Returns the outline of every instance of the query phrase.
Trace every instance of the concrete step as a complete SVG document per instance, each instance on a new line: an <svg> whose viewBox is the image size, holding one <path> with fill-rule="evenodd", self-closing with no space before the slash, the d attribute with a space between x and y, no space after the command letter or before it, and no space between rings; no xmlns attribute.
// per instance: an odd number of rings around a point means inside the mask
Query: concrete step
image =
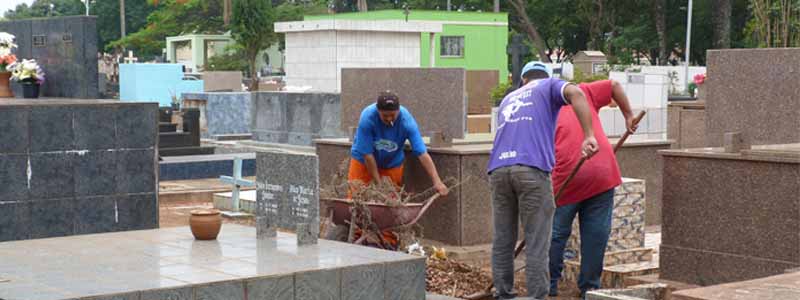
<svg viewBox="0 0 800 300"><path fill-rule="evenodd" d="M177 156L200 155L209 155L214 154L215 147L200 146L194 147L196 146L190 146L186 147L181 147L167 148L159 147L159 156Z"/></svg>

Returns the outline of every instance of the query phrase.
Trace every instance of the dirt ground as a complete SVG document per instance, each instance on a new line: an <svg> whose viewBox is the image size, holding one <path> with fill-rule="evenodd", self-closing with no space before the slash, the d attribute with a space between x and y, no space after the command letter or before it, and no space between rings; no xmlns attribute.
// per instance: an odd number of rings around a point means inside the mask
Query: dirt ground
<svg viewBox="0 0 800 300"><path fill-rule="evenodd" d="M197 209L204 209L213 208L213 204L205 201L170 201L159 205L160 228L170 227L189 226L190 211ZM552 300L580 300L578 293L574 286L570 286L562 284L559 290L559 296L548 298ZM223 223L238 224L248 226L255 226L255 221L253 217L241 219L233 219L223 218ZM524 287L524 276L522 272L518 272L516 278L518 287ZM488 268L483 269L488 275L490 271Z"/></svg>

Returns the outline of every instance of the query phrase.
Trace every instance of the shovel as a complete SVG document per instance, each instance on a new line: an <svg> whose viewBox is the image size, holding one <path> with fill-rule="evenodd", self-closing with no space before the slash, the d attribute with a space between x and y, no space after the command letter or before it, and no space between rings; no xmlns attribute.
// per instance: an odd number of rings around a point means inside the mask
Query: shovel
<svg viewBox="0 0 800 300"><path fill-rule="evenodd" d="M582 157L554 196L554 202L556 202L562 195L566 186L570 183L578 171L586 160L586 157ZM494 286L492 282L483 292L479 292L465 297L465 299L472 300L481 299L492 295L491 291ZM618 141L613 150L616 153L632 133L627 130ZM517 244L514 253L514 258L515 260L525 247L525 241L524 239ZM637 125L647 112L641 110L638 115L633 120L633 125Z"/></svg>

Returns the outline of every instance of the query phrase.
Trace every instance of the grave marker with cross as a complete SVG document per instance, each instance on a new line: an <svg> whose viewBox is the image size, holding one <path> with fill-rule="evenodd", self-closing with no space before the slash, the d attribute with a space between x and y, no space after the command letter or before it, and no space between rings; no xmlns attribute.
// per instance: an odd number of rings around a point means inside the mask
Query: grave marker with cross
<svg viewBox="0 0 800 300"><path fill-rule="evenodd" d="M228 183L233 185L232 194L231 200L232 200L232 213L223 213L231 216L237 216L241 215L240 211L240 198L239 196L241 187L244 186L250 187L251 186L255 186L255 182L243 179L241 173L242 175L242 159L239 157L235 157L234 160L233 176L220 176L220 180L223 182Z"/></svg>
<svg viewBox="0 0 800 300"><path fill-rule="evenodd" d="M133 53L134 52L130 51L128 52L128 56L124 58L124 63L134 63L138 61L138 58L133 56Z"/></svg>
<svg viewBox="0 0 800 300"><path fill-rule="evenodd" d="M529 47L523 43L524 36L520 34L517 34L512 37L512 42L508 45L507 49L507 53L512 56L512 76L513 88L518 87L521 81L520 73L523 66L522 58L530 51Z"/></svg>

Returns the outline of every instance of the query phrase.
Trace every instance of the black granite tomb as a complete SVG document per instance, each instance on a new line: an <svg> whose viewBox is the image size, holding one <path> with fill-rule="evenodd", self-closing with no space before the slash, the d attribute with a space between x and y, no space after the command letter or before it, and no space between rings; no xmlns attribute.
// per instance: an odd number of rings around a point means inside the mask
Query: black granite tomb
<svg viewBox="0 0 800 300"><path fill-rule="evenodd" d="M97 33L95 16L70 16L62 17L27 19L0 22L0 32L8 32L16 36L18 47L14 52L19 59L36 59L46 74L46 79L41 89L41 97L59 97L93 99L98 97ZM17 98L22 96L22 86L13 82L12 87Z"/></svg>
<svg viewBox="0 0 800 300"><path fill-rule="evenodd" d="M157 103L141 103L77 99L55 100L0 100L0 186L0 241L19 240L105 232L158 228L157 129Z"/></svg>

